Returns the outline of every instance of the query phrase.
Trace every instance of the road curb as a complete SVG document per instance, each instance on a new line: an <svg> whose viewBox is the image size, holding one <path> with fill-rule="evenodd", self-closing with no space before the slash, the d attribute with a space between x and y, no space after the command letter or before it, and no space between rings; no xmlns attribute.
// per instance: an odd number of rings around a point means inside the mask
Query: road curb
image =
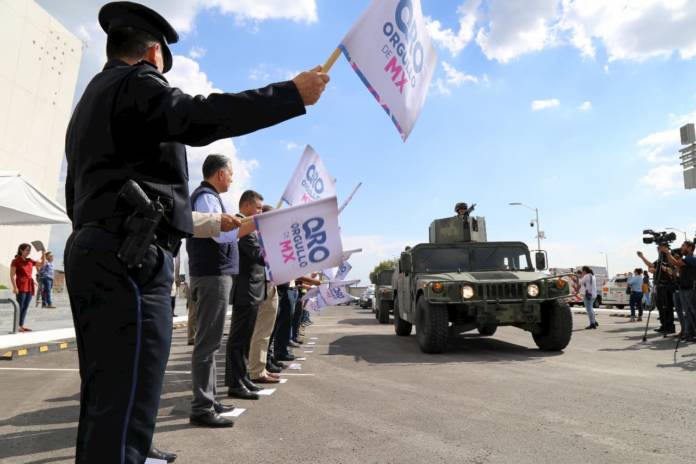
<svg viewBox="0 0 696 464"><path fill-rule="evenodd" d="M34 345L30 345L21 347L14 347L7 349L0 350L0 360L10 361L17 358L21 358L39 354L64 350L73 348L77 345L74 339L72 340L68 340L46 343L42 343Z"/></svg>

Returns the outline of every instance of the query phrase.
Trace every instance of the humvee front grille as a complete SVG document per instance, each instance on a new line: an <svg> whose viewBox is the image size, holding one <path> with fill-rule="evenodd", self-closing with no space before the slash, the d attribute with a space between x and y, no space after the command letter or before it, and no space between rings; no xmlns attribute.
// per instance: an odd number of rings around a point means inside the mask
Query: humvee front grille
<svg viewBox="0 0 696 464"><path fill-rule="evenodd" d="M490 283L488 284L479 284L479 296L485 300L520 300L526 298L526 291L525 284L517 283Z"/></svg>

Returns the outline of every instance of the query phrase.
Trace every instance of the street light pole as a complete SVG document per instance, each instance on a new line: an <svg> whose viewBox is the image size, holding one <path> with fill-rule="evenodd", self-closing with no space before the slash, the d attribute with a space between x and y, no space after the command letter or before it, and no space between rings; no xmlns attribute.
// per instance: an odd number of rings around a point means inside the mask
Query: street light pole
<svg viewBox="0 0 696 464"><path fill-rule="evenodd" d="M610 275L609 268L608 253L600 251L599 253L604 255L605 259L605 266L607 271L607 275L610 279L611 277L611 273Z"/></svg>
<svg viewBox="0 0 696 464"><path fill-rule="evenodd" d="M541 251L541 246L540 242L542 237L541 234L539 220L539 212L538 208L531 207L527 205L518 202L509 203L510 206L521 206L531 210L535 212L536 235L537 241L538 246L537 251Z"/></svg>

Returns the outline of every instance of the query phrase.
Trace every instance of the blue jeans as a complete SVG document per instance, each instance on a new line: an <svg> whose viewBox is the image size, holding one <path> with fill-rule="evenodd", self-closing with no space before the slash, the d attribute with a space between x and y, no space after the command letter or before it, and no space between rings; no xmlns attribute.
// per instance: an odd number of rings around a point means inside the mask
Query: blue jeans
<svg viewBox="0 0 696 464"><path fill-rule="evenodd" d="M24 292L19 292L16 296L20 311L20 315L19 324L20 327L24 326L25 321L28 310L29 305L32 298L32 293Z"/></svg>
<svg viewBox="0 0 696 464"><path fill-rule="evenodd" d="M48 277L44 277L41 279L42 289L42 306L52 306L52 296L53 278Z"/></svg>
<svg viewBox="0 0 696 464"><path fill-rule="evenodd" d="M596 322L596 317L593 306L596 297L584 297L583 299L587 314L588 314L589 320L591 325L594 325Z"/></svg>
<svg viewBox="0 0 696 464"><path fill-rule="evenodd" d="M631 314L631 318L634 318L636 309L638 309L639 313L639 317L642 317L643 313L642 301L643 295L642 291L638 292L632 291L630 295L630 299L629 301Z"/></svg>

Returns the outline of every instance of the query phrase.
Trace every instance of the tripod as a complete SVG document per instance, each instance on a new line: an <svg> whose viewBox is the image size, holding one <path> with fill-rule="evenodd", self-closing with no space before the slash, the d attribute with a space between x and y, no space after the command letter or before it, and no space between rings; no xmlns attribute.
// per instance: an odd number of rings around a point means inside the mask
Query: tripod
<svg viewBox="0 0 696 464"><path fill-rule="evenodd" d="M649 326L651 315L652 310L654 310L656 306L656 297L657 291L662 273L662 267L665 257L663 252L659 252L658 259L653 281L653 291L650 297L648 307L648 315L645 328L644 335L642 341L645 342L647 341L647 333Z"/></svg>

